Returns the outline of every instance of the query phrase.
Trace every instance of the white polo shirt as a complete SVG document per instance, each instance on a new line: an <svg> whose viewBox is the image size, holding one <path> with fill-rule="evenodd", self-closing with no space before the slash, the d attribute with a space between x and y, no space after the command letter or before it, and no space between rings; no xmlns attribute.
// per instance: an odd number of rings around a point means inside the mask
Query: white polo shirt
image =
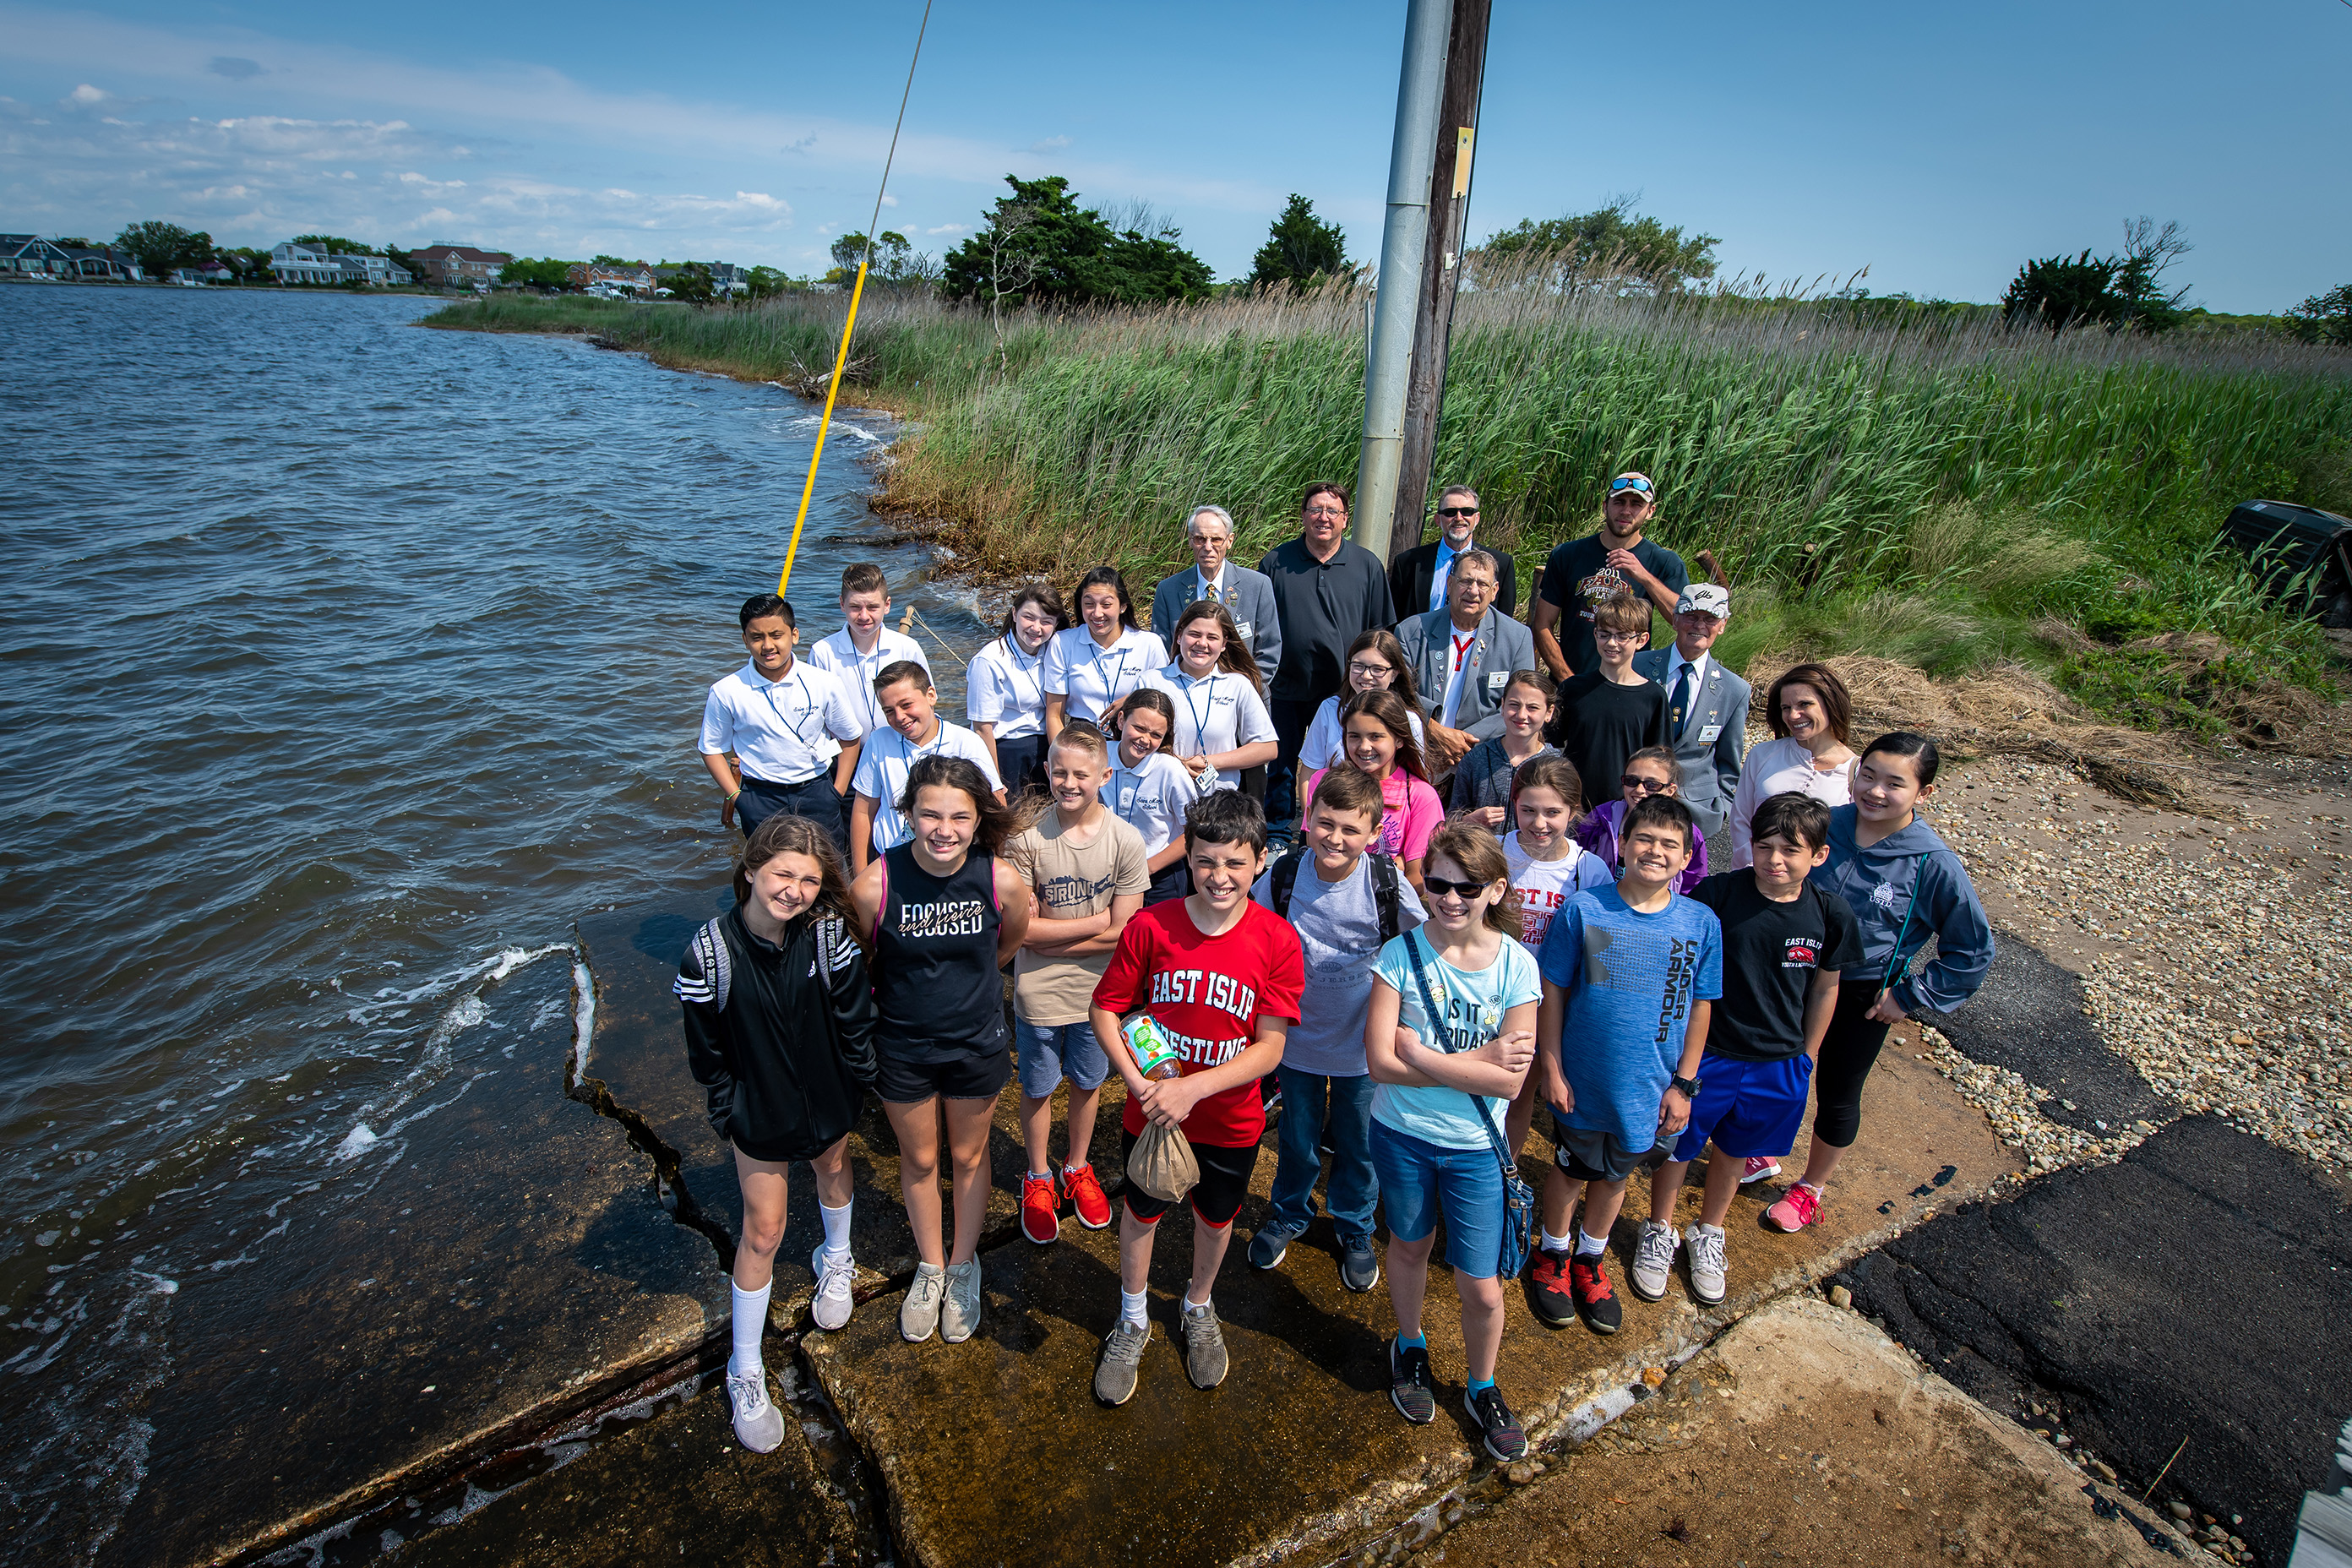
<svg viewBox="0 0 2352 1568"><path fill-rule="evenodd" d="M1044 724L1043 647L1035 657L1022 652L1015 639L1008 634L981 648L967 666L967 717L973 724L987 723L994 726L994 738L1001 742L1041 735Z"/></svg>
<svg viewBox="0 0 2352 1568"><path fill-rule="evenodd" d="M1137 829L1143 839L1147 856L1157 855L1184 831L1185 810L1197 793L1191 772L1165 751L1150 753L1136 770L1125 767L1114 744L1111 778L1102 788L1101 798L1121 820Z"/></svg>
<svg viewBox="0 0 2352 1568"><path fill-rule="evenodd" d="M1176 713L1165 752L1178 758L1230 752L1243 745L1278 739L1267 708L1254 683L1240 674L1216 670L1199 681L1183 673L1181 665L1172 663L1146 674L1139 685L1166 692ZM1239 769L1219 769L1214 775L1219 786L1236 787L1239 782Z"/></svg>
<svg viewBox="0 0 2352 1568"><path fill-rule="evenodd" d="M709 688L698 747L705 754L736 753L747 777L776 784L799 784L819 775L838 757L842 742L857 741L866 730L835 678L797 658L780 680L769 681L751 661Z"/></svg>
<svg viewBox="0 0 2352 1568"><path fill-rule="evenodd" d="M1118 639L1108 649L1097 643L1090 630L1081 625L1055 634L1044 649L1042 676L1045 693L1064 695L1068 718L1094 721L1136 689L1146 674L1171 662L1161 639L1149 631L1123 627Z"/></svg>
<svg viewBox="0 0 2352 1568"><path fill-rule="evenodd" d="M1002 780L980 739L970 730L941 720L931 740L919 747L887 723L869 732L852 780L853 792L877 801L871 833L871 850L877 855L911 839L911 823L897 809L913 763L923 755L940 754L961 757L976 764L992 790L1002 790Z"/></svg>
<svg viewBox="0 0 2352 1568"><path fill-rule="evenodd" d="M866 731L887 729L872 684L875 676L887 666L903 660L913 660L929 671L928 661L914 637L886 626L879 629L875 651L869 655L858 654L846 626L819 640L809 652L807 660L817 668L834 674L841 682Z"/></svg>

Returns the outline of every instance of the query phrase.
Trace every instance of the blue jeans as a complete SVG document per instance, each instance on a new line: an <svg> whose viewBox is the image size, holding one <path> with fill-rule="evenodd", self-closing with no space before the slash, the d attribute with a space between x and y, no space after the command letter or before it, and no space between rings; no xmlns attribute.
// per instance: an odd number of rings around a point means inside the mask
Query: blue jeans
<svg viewBox="0 0 2352 1568"><path fill-rule="evenodd" d="M1506 1204L1501 1166L1492 1147L1442 1147L1382 1123L1370 1130L1370 1148L1385 1200L1392 1242L1414 1243L1431 1236L1442 1213L1447 1230L1446 1263L1469 1279L1492 1279L1497 1274Z"/></svg>
<svg viewBox="0 0 2352 1568"><path fill-rule="evenodd" d="M1373 1082L1370 1076L1328 1077L1282 1066L1279 1069L1283 1098L1278 1133L1278 1160L1267 1224L1304 1231L1313 1217L1313 1189L1321 1171L1320 1143L1327 1136L1333 1151L1333 1168L1327 1194L1327 1206L1341 1243L1369 1244L1381 1192L1371 1164L1369 1138Z"/></svg>

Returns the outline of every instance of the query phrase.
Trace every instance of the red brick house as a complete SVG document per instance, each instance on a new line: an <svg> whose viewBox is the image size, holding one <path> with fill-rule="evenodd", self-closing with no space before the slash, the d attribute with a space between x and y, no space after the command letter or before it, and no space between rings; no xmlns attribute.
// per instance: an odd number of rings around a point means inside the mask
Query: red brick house
<svg viewBox="0 0 2352 1568"><path fill-rule="evenodd" d="M486 288L496 280L502 267L513 259L511 254L438 242L408 254L426 282L446 288Z"/></svg>

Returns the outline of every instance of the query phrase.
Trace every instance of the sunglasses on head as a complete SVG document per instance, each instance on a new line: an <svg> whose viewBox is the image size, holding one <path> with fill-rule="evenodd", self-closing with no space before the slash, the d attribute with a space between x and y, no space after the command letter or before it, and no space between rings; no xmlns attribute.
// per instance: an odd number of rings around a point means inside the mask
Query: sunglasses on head
<svg viewBox="0 0 2352 1568"><path fill-rule="evenodd" d="M1672 786L1666 782L1628 773L1621 776L1621 785L1627 789L1637 789L1645 794L1661 794L1668 792Z"/></svg>
<svg viewBox="0 0 2352 1568"><path fill-rule="evenodd" d="M1475 898L1487 889L1491 884L1475 880L1454 881L1424 873L1423 885L1433 897L1452 893L1466 900Z"/></svg>
<svg viewBox="0 0 2352 1568"><path fill-rule="evenodd" d="M1644 495L1652 494L1652 485L1647 479L1635 476L1625 476L1613 479L1609 488L1609 493L1613 496L1622 492L1631 491Z"/></svg>
<svg viewBox="0 0 2352 1568"><path fill-rule="evenodd" d="M1475 507L1445 507L1438 509L1437 515L1441 518L1453 518L1474 517L1478 515L1478 509Z"/></svg>

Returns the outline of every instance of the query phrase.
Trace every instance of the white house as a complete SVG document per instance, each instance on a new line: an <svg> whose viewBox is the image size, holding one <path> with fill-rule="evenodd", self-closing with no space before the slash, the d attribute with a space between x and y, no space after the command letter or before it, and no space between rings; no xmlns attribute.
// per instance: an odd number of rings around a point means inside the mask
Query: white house
<svg viewBox="0 0 2352 1568"><path fill-rule="evenodd" d="M380 287L412 283L412 274L383 256L363 254L331 254L321 248L289 241L272 247L270 267L280 280L288 283L340 285L354 283Z"/></svg>

